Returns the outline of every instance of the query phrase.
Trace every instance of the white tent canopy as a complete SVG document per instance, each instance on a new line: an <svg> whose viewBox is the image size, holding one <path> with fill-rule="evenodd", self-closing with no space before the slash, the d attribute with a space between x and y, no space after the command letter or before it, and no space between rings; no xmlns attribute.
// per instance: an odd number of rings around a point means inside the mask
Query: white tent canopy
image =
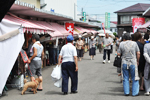
<svg viewBox="0 0 150 100"><path fill-rule="evenodd" d="M3 19L1 23L0 24L0 39L1 37L0 46L0 74L1 72L0 79L0 94L1 94L6 83L8 77L11 71L18 56L19 52L20 52L24 42L24 38L23 29L22 29L20 24L17 24Z"/></svg>
<svg viewBox="0 0 150 100"><path fill-rule="evenodd" d="M105 33L112 34L114 33L109 30L105 30ZM98 33L103 33L104 35L104 30L99 30Z"/></svg>

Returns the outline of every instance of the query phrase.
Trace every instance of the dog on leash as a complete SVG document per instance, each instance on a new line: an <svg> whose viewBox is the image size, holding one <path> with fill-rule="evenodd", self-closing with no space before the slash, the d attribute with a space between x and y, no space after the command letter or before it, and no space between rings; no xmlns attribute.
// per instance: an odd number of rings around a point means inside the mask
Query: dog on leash
<svg viewBox="0 0 150 100"><path fill-rule="evenodd" d="M32 88L33 90L34 95L36 92L37 94L37 87L41 81L41 79L37 78L36 77L35 81L29 82L26 81L28 80L24 80L25 85L24 86L21 94L23 94L21 95L25 94L25 92L28 88Z"/></svg>

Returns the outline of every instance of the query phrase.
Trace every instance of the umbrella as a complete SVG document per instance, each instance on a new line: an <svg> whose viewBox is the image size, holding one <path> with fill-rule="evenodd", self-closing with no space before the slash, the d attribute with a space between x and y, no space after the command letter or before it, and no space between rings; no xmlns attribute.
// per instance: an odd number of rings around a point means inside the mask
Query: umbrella
<svg viewBox="0 0 150 100"><path fill-rule="evenodd" d="M106 35L102 33L103 34L99 33L101 34L98 34L98 36L104 36Z"/></svg>
<svg viewBox="0 0 150 100"><path fill-rule="evenodd" d="M7 13L14 2L16 0L0 0L0 23L1 21L5 15Z"/></svg>
<svg viewBox="0 0 150 100"><path fill-rule="evenodd" d="M112 34L114 33L109 30L105 30L105 33ZM104 33L104 30L100 30L97 32L101 33Z"/></svg>

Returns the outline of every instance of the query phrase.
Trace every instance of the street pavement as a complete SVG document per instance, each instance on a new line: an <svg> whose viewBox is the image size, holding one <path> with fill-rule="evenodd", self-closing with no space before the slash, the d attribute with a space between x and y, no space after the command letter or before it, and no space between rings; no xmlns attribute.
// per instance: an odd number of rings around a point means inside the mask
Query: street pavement
<svg viewBox="0 0 150 100"><path fill-rule="evenodd" d="M138 100L149 100L150 98L150 97L146 96L144 96L144 92L140 92L140 95L136 97L128 96L129 97L124 96L123 91L123 86L121 82L120 84L120 79L117 75L117 70L114 66L113 68L113 62L115 55L116 54L112 54L111 57L111 62L110 64L106 63L107 64L102 64L102 62L103 54L98 53L98 51L97 50L97 54L94 59L95 60L90 60L88 53L85 53L84 59L83 60L79 62L79 71L78 80L79 78L78 87L78 93L76 94L70 94L70 84L69 87L69 94L64 96L62 92L61 93L61 89L54 86L51 76L52 71L55 66L53 66L45 67L43 70L43 79L44 77L43 88L44 88L42 92L39 92L36 94L31 93L27 91L25 95L21 95L21 91L20 91L16 89L12 89L8 91L8 96L7 96L0 98L0 100L128 100L126 99L131 100L135 99Z"/></svg>

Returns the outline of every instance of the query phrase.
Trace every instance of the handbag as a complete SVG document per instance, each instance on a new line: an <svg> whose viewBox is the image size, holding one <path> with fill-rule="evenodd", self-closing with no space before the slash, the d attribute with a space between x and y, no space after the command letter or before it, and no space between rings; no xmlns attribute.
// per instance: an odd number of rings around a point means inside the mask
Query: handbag
<svg viewBox="0 0 150 100"><path fill-rule="evenodd" d="M80 48L83 50L86 48L83 46Z"/></svg>
<svg viewBox="0 0 150 100"><path fill-rule="evenodd" d="M116 56L114 61L113 66L120 68L121 68L121 64L122 60L121 56Z"/></svg>

